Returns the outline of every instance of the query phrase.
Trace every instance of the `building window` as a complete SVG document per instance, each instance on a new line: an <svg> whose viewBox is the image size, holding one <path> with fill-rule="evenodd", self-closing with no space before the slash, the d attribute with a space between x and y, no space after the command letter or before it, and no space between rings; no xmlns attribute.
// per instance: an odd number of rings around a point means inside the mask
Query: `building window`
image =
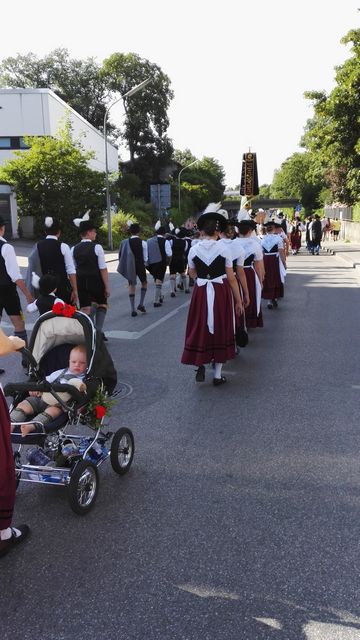
<svg viewBox="0 0 360 640"><path fill-rule="evenodd" d="M27 149L30 147L25 144L24 139L23 137L17 137L0 137L0 149L12 149L10 150L19 149Z"/></svg>
<svg viewBox="0 0 360 640"><path fill-rule="evenodd" d="M10 149L11 147L11 138L9 137L0 137L0 149Z"/></svg>

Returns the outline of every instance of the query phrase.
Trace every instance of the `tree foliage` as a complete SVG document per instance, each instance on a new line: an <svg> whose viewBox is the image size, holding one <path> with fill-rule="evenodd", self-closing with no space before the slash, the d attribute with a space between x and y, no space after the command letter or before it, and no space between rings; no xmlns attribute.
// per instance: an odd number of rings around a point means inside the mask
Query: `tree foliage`
<svg viewBox="0 0 360 640"><path fill-rule="evenodd" d="M122 129L122 136L126 141L129 148L131 165L134 165L134 157L151 158L161 156L168 158L172 155L172 144L166 133L169 125L168 110L173 93L170 87L170 80L160 67L134 53L114 53L104 61L101 73L102 77L111 91L119 92L122 96L135 86L150 77L152 81L142 90L132 96L124 99L125 120Z"/></svg>
<svg viewBox="0 0 360 640"><path fill-rule="evenodd" d="M20 216L32 215L35 219L35 231L40 235L46 214L58 218L63 222L63 236L69 241L77 239L78 233L72 219L82 216L89 208L91 212L91 217L97 224L101 222L105 206L104 187L104 177L102 173L90 169L87 165L88 160L92 157L92 153L84 151L80 144L72 142L70 125L68 122L64 129L58 132L58 137L30 137L25 139L31 148L26 152L18 151L13 159L8 160L0 169L0 180L13 186L16 192Z"/></svg>
<svg viewBox="0 0 360 640"><path fill-rule="evenodd" d="M351 31L341 40L344 45L352 42L351 57L336 69L336 85L329 95L323 92L315 91L305 93L305 97L313 102L314 110L314 117L308 121L302 143L312 154L314 161L312 169L314 173L321 174L332 195L333 200L351 204L360 199L360 29Z"/></svg>
<svg viewBox="0 0 360 640"><path fill-rule="evenodd" d="M110 92L105 79L100 73L101 69L93 57L83 60L71 59L67 50L63 48L57 48L42 58L38 58L34 53L30 52L26 54L4 59L0 66L0 86L11 88L48 88L52 90L94 126L102 130L106 106L106 102Z"/></svg>
<svg viewBox="0 0 360 640"><path fill-rule="evenodd" d="M177 173L186 168L181 175L181 211L184 216L192 215L204 209L209 202L217 202L222 199L225 187L225 172L223 168L216 159L209 157L204 157L198 161L188 148L187 149L183 152L176 150L173 155L173 159L178 163L179 169ZM178 185L176 180L173 187L174 196L178 197ZM196 163L189 167L187 166L196 160Z"/></svg>
<svg viewBox="0 0 360 640"><path fill-rule="evenodd" d="M275 172L273 181L270 192L272 198L295 198L299 200L304 208L306 213L309 213L320 206L320 195L322 187L322 183L321 179L316 181L314 178L311 170L313 159L311 153L295 153L282 164L280 169Z"/></svg>

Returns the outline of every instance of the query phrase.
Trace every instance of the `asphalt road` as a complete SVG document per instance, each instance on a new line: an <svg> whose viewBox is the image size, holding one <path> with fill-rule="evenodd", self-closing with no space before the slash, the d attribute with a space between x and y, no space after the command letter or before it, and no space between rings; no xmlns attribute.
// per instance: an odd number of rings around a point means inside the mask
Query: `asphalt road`
<svg viewBox="0 0 360 640"><path fill-rule="evenodd" d="M112 428L129 425L134 433L137 451L129 475L119 478L107 463L100 468L100 489L95 506L85 518L71 512L64 488L19 484L14 522L28 522L32 531L30 540L1 560L0 638L8 640L119 640L355 640L360 639L359 575L359 530L360 484L358 403L360 391L359 348L360 305L358 272L331 255L312 257L300 254L290 258L285 297L275 312L264 309L265 327L251 332L249 344L235 360L223 367L230 383L214 389L209 369L204 384L195 384L193 368L180 365L188 300L184 293L171 300L168 290L162 310L152 308L153 285L147 300L148 315L130 319L125 283L115 272L111 275L113 295L106 325L108 347L117 366L120 381L129 384L130 395L119 401L112 417ZM7 372L0 381L24 379L15 355L1 361Z"/></svg>

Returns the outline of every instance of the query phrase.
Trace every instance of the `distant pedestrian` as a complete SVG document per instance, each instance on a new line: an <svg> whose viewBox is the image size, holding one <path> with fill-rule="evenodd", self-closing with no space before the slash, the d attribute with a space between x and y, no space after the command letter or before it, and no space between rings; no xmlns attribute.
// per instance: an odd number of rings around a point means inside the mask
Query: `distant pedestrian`
<svg viewBox="0 0 360 640"><path fill-rule="evenodd" d="M147 278L145 265L146 265L148 258L147 242L140 239L140 226L138 223L129 221L129 230L130 238L123 240L120 245L119 250L119 262L117 271L127 279L130 304L131 308L131 316L135 317L139 314L136 312L146 313L144 303L147 290ZM137 277L141 284L140 299L137 308L137 312L135 309L135 300Z"/></svg>
<svg viewBox="0 0 360 640"><path fill-rule="evenodd" d="M158 222L155 226L156 235L147 240L148 258L148 270L154 278L155 284L155 292L154 307L161 307L164 299L162 292L162 287L165 276L167 266L170 262L172 255L172 251L170 243L165 237L165 228Z"/></svg>
<svg viewBox="0 0 360 640"><path fill-rule="evenodd" d="M187 294L191 292L186 282L186 273L187 257L190 245L190 243L186 238L188 231L183 228L177 228L174 232L174 236L170 239L170 243L172 251L172 255L169 266L170 276L170 281L171 297L175 297L176 279L177 274L179 274L181 280L178 289L183 290Z"/></svg>
<svg viewBox="0 0 360 640"><path fill-rule="evenodd" d="M322 235L322 227L319 215L315 214L314 218L309 226L311 246L310 244L311 255L319 255L320 251Z"/></svg>
<svg viewBox="0 0 360 640"><path fill-rule="evenodd" d="M334 218L331 223L332 232L331 230L332 236L334 241L337 241L340 233L341 227L341 222L337 219L339 218Z"/></svg>
<svg viewBox="0 0 360 640"><path fill-rule="evenodd" d="M268 309L278 308L278 299L284 297L284 281L286 273L286 262L283 239L280 235L276 233L276 223L271 221L266 224L266 235L261 241L263 252L265 274L262 293L262 298L269 301L267 305Z"/></svg>

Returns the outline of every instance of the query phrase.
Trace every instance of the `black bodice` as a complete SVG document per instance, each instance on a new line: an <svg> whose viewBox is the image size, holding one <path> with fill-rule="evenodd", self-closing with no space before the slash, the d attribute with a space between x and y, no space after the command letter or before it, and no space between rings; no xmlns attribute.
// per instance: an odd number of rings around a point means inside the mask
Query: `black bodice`
<svg viewBox="0 0 360 640"><path fill-rule="evenodd" d="M272 248L268 250L263 247L265 255L267 253L274 253L278 252L278 244L274 244Z"/></svg>
<svg viewBox="0 0 360 640"><path fill-rule="evenodd" d="M244 264L244 266L251 266L254 260L255 256L255 254L251 254L245 259Z"/></svg>
<svg viewBox="0 0 360 640"><path fill-rule="evenodd" d="M219 255L208 265L204 262L197 256L194 257L194 262L196 271L199 278L212 279L222 276L226 273L226 261L225 257Z"/></svg>

